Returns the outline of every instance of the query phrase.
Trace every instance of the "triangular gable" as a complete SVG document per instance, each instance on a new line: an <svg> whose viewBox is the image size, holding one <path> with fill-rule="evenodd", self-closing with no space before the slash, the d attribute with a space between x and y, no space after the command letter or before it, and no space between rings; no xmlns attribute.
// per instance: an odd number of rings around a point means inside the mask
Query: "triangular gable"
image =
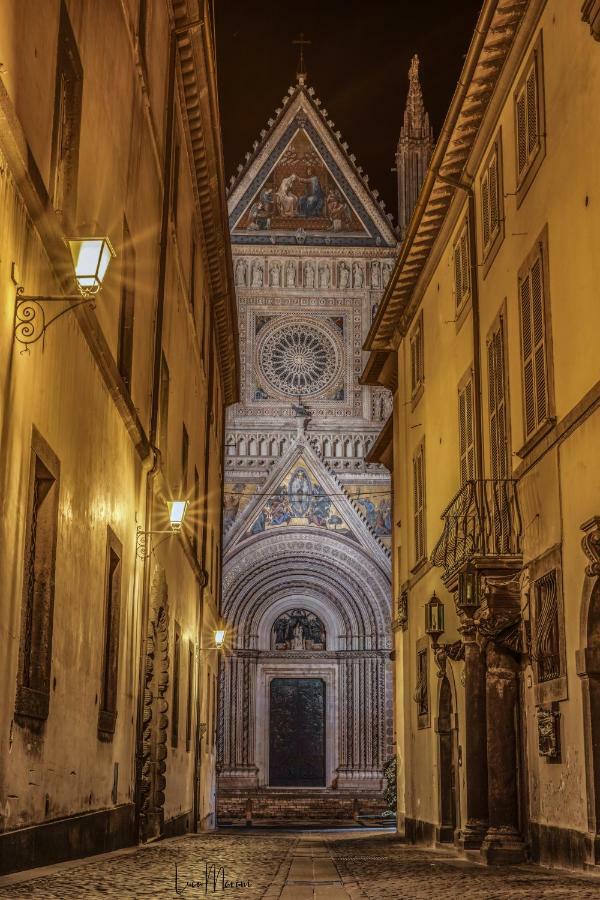
<svg viewBox="0 0 600 900"><path fill-rule="evenodd" d="M339 131L336 135L302 85L293 90L293 97L278 122L255 150L231 191L229 199L230 229L233 243L297 244L335 246L395 246L396 238L379 202L369 189L340 142Z"/></svg>
<svg viewBox="0 0 600 900"><path fill-rule="evenodd" d="M259 487L252 498L237 517L226 535L226 555L231 555L233 546L267 532L274 533L279 529L299 526L324 530L358 542L385 566L389 565L388 552L369 528L366 517L355 508L342 485L327 468L317 453L304 437L300 436L288 453L273 469L264 484Z"/></svg>

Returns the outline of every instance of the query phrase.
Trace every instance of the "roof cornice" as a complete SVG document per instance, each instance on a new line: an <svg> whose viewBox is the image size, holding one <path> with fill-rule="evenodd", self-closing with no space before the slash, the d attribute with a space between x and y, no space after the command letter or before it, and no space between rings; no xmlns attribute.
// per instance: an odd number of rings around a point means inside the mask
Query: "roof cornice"
<svg viewBox="0 0 600 900"><path fill-rule="evenodd" d="M439 137L395 266L364 345L365 350L393 350L398 333L404 334L409 320L406 314L415 288L442 227L475 143L478 133L501 73L527 9L534 0L485 0L474 33L461 74Z"/></svg>
<svg viewBox="0 0 600 900"><path fill-rule="evenodd" d="M220 132L220 117L216 84L215 58L209 6L206 0L170 0L178 50L178 87L192 167L195 194L203 236L202 249L204 253L214 315L217 344L224 389L224 399L227 406L239 400L239 362L237 316L225 189L224 165Z"/></svg>

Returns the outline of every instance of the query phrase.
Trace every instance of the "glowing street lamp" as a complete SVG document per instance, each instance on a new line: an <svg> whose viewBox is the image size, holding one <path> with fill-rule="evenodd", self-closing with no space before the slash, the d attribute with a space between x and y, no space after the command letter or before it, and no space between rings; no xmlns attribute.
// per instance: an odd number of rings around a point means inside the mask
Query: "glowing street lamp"
<svg viewBox="0 0 600 900"><path fill-rule="evenodd" d="M433 595L425 606L425 631L431 638L433 647L437 647L439 639L444 631L444 603L439 599L434 591Z"/></svg>
<svg viewBox="0 0 600 900"><path fill-rule="evenodd" d="M108 237L100 238L83 238L69 239L67 242L69 246L79 289L83 296L97 294L101 288L111 259L116 255Z"/></svg>
<svg viewBox="0 0 600 900"><path fill-rule="evenodd" d="M224 629L217 629L214 634L215 644L215 648L218 650L222 650L224 646L226 633Z"/></svg>
<svg viewBox="0 0 600 900"><path fill-rule="evenodd" d="M181 532L186 513L189 505L189 500L174 499L166 501L169 520L169 528L160 530L144 531L141 526L138 526L136 536L136 553L139 559L147 559L152 551L150 538L154 535L161 534L168 536L172 536Z"/></svg>
<svg viewBox="0 0 600 900"><path fill-rule="evenodd" d="M24 352L28 350L29 346L42 338L51 324L69 312L83 305L92 305L95 297L101 289L111 259L116 255L108 237L96 237L94 238L73 238L66 241L70 251L79 294L73 295L25 295L23 285L18 285L16 291L16 310L14 328L14 339L25 347ZM45 304L62 304L58 313L47 319Z"/></svg>
<svg viewBox="0 0 600 900"><path fill-rule="evenodd" d="M169 515L169 520L172 532L177 532L181 530L187 510L189 504L189 500L169 500L167 504Z"/></svg>

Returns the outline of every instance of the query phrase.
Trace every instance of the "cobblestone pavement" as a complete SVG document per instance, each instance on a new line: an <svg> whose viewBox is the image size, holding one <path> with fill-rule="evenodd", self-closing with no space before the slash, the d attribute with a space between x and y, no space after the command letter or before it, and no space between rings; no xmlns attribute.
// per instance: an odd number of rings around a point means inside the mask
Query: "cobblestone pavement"
<svg viewBox="0 0 600 900"><path fill-rule="evenodd" d="M600 900L600 879L532 866L490 868L456 859L449 851L434 851L403 845L391 832L310 832L298 833L243 831L183 836L127 851L59 866L36 876L31 873L9 884L0 878L0 899L81 900L100 897L127 898L155 898L176 897L175 869L177 865L179 895L191 899L210 896L273 900L410 900L523 900ZM224 889L221 874L216 886L210 877L206 892L206 864L224 868L226 881Z"/></svg>

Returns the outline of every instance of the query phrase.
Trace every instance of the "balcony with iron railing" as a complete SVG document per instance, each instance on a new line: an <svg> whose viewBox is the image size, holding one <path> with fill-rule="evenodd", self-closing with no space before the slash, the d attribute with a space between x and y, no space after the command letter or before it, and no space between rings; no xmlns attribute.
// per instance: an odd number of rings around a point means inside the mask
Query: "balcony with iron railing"
<svg viewBox="0 0 600 900"><path fill-rule="evenodd" d="M479 567L485 567L486 562L495 567L504 563L508 566L520 565L522 557L522 523L515 480L511 479L475 479L466 482L440 515L444 525L443 532L431 555L431 563L444 569L444 580L448 581L468 563L477 559Z"/></svg>

